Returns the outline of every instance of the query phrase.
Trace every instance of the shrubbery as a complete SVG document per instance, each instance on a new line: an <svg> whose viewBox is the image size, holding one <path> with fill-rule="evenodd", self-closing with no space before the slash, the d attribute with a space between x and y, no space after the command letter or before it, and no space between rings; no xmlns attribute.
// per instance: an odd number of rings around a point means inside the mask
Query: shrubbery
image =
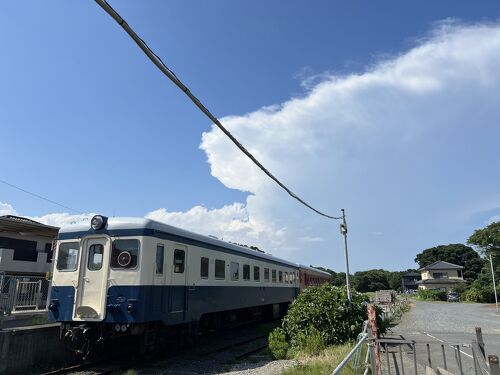
<svg viewBox="0 0 500 375"><path fill-rule="evenodd" d="M349 306L345 287L337 287L327 284L320 287L310 287L301 292L298 298L292 303L287 314L283 320L282 327L274 330L269 337L269 347L275 358L284 358L288 355L301 351L310 354L317 354L328 345L344 343L355 339L362 329L363 323L367 318L367 312L366 303L369 299L364 295L353 291L351 309Z"/></svg>
<svg viewBox="0 0 500 375"><path fill-rule="evenodd" d="M464 301L485 303L494 301L494 290L492 286L486 286L476 285L472 284L464 293L462 293L461 297Z"/></svg>
<svg viewBox="0 0 500 375"><path fill-rule="evenodd" d="M446 301L447 299L447 292L443 290L439 290L435 289L436 290L430 289L419 289L418 292L419 297L425 300L436 301Z"/></svg>

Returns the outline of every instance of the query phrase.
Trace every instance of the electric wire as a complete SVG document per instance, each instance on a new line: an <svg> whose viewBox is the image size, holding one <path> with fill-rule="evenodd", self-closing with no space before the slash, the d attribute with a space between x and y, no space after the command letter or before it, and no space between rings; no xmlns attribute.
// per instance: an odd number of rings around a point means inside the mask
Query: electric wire
<svg viewBox="0 0 500 375"><path fill-rule="evenodd" d="M59 203L50 199L37 194L29 191L20 187L3 180L0 179L0 183L2 183L16 189L33 196L51 203L53 204L72 211L80 214L84 213L80 211L65 205Z"/></svg>
<svg viewBox="0 0 500 375"><path fill-rule="evenodd" d="M186 94L191 100L218 128L260 169L269 177L273 180L292 197L308 208L320 215L330 219L339 220L343 218L329 215L324 213L313 207L295 194L257 160L221 123L216 116L211 113L201 102L162 61L160 57L155 54L151 49L135 32L121 16L104 0L95 0L98 5L105 11L118 23L162 73L168 77L174 84Z"/></svg>

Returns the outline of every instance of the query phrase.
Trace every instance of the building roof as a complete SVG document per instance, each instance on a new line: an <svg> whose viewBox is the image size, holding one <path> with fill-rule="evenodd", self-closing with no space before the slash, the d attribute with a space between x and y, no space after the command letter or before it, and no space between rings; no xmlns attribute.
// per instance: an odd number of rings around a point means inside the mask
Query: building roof
<svg viewBox="0 0 500 375"><path fill-rule="evenodd" d="M452 269L462 269L465 267L443 261L437 261L433 263L421 268L419 271L429 270L433 270Z"/></svg>
<svg viewBox="0 0 500 375"><path fill-rule="evenodd" d="M22 217L11 215L0 216L0 232L11 232L23 234L45 236L53 238L57 236L59 229L58 227L46 225L30 219Z"/></svg>

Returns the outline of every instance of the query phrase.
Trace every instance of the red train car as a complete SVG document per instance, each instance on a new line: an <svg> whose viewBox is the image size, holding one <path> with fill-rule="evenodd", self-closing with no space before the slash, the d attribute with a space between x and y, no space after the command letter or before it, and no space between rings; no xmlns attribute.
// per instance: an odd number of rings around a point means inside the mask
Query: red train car
<svg viewBox="0 0 500 375"><path fill-rule="evenodd" d="M299 273L299 284L300 290L302 290L309 286L318 286L322 285L331 281L331 275L327 272L322 271L318 269L301 265L300 264Z"/></svg>

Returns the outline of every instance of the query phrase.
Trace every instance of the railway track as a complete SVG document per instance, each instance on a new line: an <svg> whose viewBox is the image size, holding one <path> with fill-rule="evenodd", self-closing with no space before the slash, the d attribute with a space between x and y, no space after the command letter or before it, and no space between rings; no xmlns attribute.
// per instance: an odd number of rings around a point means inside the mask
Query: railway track
<svg viewBox="0 0 500 375"><path fill-rule="evenodd" d="M180 373L185 367L190 367L192 363L196 363L202 373L218 372L218 368L227 367L228 363L235 363L263 351L267 346L267 333L257 332L259 327L245 327L245 329L226 332L221 332L205 337L200 337L199 345L184 349L182 352L178 350L164 351L148 358L100 360L66 367L43 373L43 375L68 374L82 373L96 375L101 375L115 373L132 369L145 373L156 373L175 374ZM190 369L190 373L197 372Z"/></svg>

